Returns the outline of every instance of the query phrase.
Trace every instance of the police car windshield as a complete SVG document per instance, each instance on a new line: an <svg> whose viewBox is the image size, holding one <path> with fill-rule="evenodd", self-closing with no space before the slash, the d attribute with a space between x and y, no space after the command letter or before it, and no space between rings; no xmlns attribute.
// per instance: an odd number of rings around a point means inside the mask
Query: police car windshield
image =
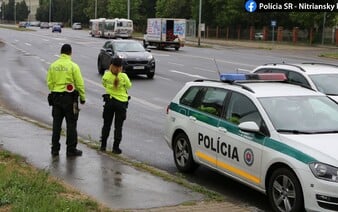
<svg viewBox="0 0 338 212"><path fill-rule="evenodd" d="M327 95L333 95L331 96L338 95L338 85L337 87L338 81L338 73L336 74L323 74L309 75L312 80L319 91Z"/></svg>
<svg viewBox="0 0 338 212"><path fill-rule="evenodd" d="M324 96L289 96L287 97L268 97L260 98L259 100L270 119L275 129L281 133L303 134L326 133L334 133L338 131L338 105L330 99Z"/></svg>

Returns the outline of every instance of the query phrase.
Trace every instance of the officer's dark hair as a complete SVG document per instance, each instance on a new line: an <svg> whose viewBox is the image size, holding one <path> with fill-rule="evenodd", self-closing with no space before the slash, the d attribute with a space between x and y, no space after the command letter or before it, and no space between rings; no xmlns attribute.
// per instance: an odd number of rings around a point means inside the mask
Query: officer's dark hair
<svg viewBox="0 0 338 212"><path fill-rule="evenodd" d="M72 52L72 48L70 44L64 44L61 48L61 54L65 54L70 55Z"/></svg>
<svg viewBox="0 0 338 212"><path fill-rule="evenodd" d="M119 56L114 56L111 61L111 64L115 66L120 67L122 66L122 58L118 57Z"/></svg>

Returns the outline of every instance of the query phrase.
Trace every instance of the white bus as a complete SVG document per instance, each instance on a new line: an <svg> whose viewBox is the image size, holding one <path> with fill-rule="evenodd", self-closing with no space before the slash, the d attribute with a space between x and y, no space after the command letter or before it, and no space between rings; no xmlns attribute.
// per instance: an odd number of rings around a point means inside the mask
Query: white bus
<svg viewBox="0 0 338 212"><path fill-rule="evenodd" d="M93 37L102 37L104 36L105 24L105 18L100 18L98 19L90 19L89 24L89 34Z"/></svg>
<svg viewBox="0 0 338 212"><path fill-rule="evenodd" d="M104 29L105 27L103 37L110 38L130 38L132 37L133 29L133 24L132 20L128 19L122 19L117 18L113 19L107 19L105 20Z"/></svg>

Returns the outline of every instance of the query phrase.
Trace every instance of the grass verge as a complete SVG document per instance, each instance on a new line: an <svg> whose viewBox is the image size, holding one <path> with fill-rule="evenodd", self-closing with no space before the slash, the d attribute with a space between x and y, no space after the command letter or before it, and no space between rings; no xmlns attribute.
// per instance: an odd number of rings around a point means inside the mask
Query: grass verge
<svg viewBox="0 0 338 212"><path fill-rule="evenodd" d="M15 26L5 25L0 25L0 28L8 29L20 31L35 31L35 30L27 28L19 28L18 26L14 25Z"/></svg>
<svg viewBox="0 0 338 212"><path fill-rule="evenodd" d="M111 211L94 201L87 196L82 194L49 175L47 172L35 169L24 161L24 159L7 151L0 149L0 211Z"/></svg>
<svg viewBox="0 0 338 212"><path fill-rule="evenodd" d="M338 59L338 53L324 53L319 56L321 57L330 58L334 59Z"/></svg>
<svg viewBox="0 0 338 212"><path fill-rule="evenodd" d="M205 197L204 201L224 201L225 197L218 193L210 190L204 187L188 181L185 176L179 173L177 174L172 174L167 172L138 161L134 160L122 155L117 155L107 152L109 156L113 157L122 163L152 174L161 178L167 181L176 183L190 189L195 192L202 193ZM0 107L1 110L18 118L31 123L45 129L51 130L50 126L47 125L23 116L18 115L13 112L6 109ZM78 141L84 144L93 149L98 149L99 142L94 140L89 136L85 139L78 137ZM188 204L194 204L193 202ZM64 135L64 132L61 133ZM1 157L0 162L1 164ZM0 209L1 212L1 206ZM1 177L0 180L1 182Z"/></svg>

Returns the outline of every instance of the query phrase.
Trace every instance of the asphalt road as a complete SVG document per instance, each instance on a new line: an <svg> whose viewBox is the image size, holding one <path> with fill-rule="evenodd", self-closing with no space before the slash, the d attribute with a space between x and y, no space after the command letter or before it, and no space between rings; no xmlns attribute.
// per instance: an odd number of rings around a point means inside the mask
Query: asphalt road
<svg viewBox="0 0 338 212"><path fill-rule="evenodd" d="M165 114L167 105L176 93L186 82L200 78L218 79L218 72L234 72L238 69L250 70L259 65L264 63L285 61L290 63L310 61L335 63L334 60L319 58L307 52L295 51L257 49L229 46L216 45L212 48L196 48L187 46L177 51L170 49L162 51L151 49L156 61L156 71L154 79L150 80L143 76L131 78L133 86L130 91L131 99L123 133L123 140L121 146L123 153L129 157L167 171L171 173L177 173L171 152L163 138ZM106 40L104 39L90 37L86 30L75 31L70 29L63 29L63 33L53 33L49 30L36 28L36 31L24 32L0 29L0 39L6 43L0 50L1 77L0 82L0 100L7 107L21 114L51 125L51 110L46 99L48 91L45 81L48 65L58 57L61 45L69 42L73 48L73 59L81 68L86 85L87 99L86 104L82 106L78 123L78 133L82 138L99 141L102 124L102 108L103 104L101 96L104 92L96 66L99 50ZM264 195L208 169L201 167L192 175L185 175L189 180L219 192L235 202L253 206L262 211L269 211L270 208Z"/></svg>

